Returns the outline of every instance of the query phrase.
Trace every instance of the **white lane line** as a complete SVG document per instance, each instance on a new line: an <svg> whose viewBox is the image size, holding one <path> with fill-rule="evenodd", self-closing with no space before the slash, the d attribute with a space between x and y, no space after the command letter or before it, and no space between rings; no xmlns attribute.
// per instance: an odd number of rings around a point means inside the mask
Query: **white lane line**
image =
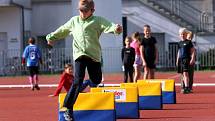
<svg viewBox="0 0 215 121"><path fill-rule="evenodd" d="M24 88L31 87L31 85L0 85L0 88ZM215 83L194 83L193 86L215 86ZM113 87L117 87L121 85L119 84L99 84L99 86L103 87L101 86L109 87L107 86ZM56 87L59 85L57 84L41 84L38 86L43 87ZM179 83L174 84L177 86L178 86L182 85Z"/></svg>
<svg viewBox="0 0 215 121"><path fill-rule="evenodd" d="M31 85L0 85L0 88L22 88L31 87ZM41 84L38 86L43 87L56 87L59 85L57 84Z"/></svg>

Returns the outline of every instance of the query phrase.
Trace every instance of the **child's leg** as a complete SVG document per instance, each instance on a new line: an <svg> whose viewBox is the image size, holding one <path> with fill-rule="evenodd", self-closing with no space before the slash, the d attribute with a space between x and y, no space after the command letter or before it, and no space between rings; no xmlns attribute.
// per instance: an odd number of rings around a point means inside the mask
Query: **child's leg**
<svg viewBox="0 0 215 121"><path fill-rule="evenodd" d="M32 67L28 67L30 75L29 74L28 80L29 78L29 82L31 85L31 90L34 90L34 84L35 86L34 77L33 68Z"/></svg>
<svg viewBox="0 0 215 121"><path fill-rule="evenodd" d="M97 87L97 84L95 84L89 79L84 81L83 82L83 83L81 87L80 92L84 91L84 88L85 90L87 86L93 87Z"/></svg>
<svg viewBox="0 0 215 121"><path fill-rule="evenodd" d="M138 65L134 65L134 77L133 81L136 82L140 77L140 68L142 68Z"/></svg>
<svg viewBox="0 0 215 121"><path fill-rule="evenodd" d="M83 83L81 87L80 92L84 91L85 87L86 89L87 87L88 86L90 82L89 81L91 80L86 80L84 81L83 82Z"/></svg>
<svg viewBox="0 0 215 121"><path fill-rule="evenodd" d="M35 82L35 86L34 87L38 90L40 90L39 83L38 85L39 79L38 78L38 74L35 74L34 76Z"/></svg>
<svg viewBox="0 0 215 121"><path fill-rule="evenodd" d="M65 117L69 117L72 118L73 116L73 106L77 98L81 88L85 74L86 64L87 66L87 60L84 59L86 58L80 58L75 61L75 75L74 82L72 86L68 92L65 98L64 102L63 107L65 107L69 110L65 111L69 113L65 113L67 114L63 116Z"/></svg>
<svg viewBox="0 0 215 121"><path fill-rule="evenodd" d="M155 69L149 69L149 71L150 79L154 79L155 77Z"/></svg>
<svg viewBox="0 0 215 121"><path fill-rule="evenodd" d="M39 84L39 80L38 75L39 71L39 67L34 67L34 76L35 84L35 88L38 90L40 90L40 88L38 84Z"/></svg>
<svg viewBox="0 0 215 121"><path fill-rule="evenodd" d="M181 87L181 93L184 93L185 86L184 83L183 70L183 64L181 60L182 59L179 59L178 63L178 67L177 70L178 68L177 73L180 73L180 77Z"/></svg>
<svg viewBox="0 0 215 121"><path fill-rule="evenodd" d="M124 70L125 68L124 73L124 83L127 83L128 81L128 77L129 69L127 65L124 65Z"/></svg>
<svg viewBox="0 0 215 121"><path fill-rule="evenodd" d="M185 87L185 88L189 86L188 81L189 83L189 77L188 72L183 72L183 76L184 78L183 79Z"/></svg>
<svg viewBox="0 0 215 121"><path fill-rule="evenodd" d="M29 78L29 82L33 87L35 83L34 84L34 80L33 76L30 75L28 78Z"/></svg>
<svg viewBox="0 0 215 121"><path fill-rule="evenodd" d="M144 79L148 79L149 72L149 68L146 66L144 66Z"/></svg>
<svg viewBox="0 0 215 121"><path fill-rule="evenodd" d="M183 74L184 80L183 78L185 87L184 89L184 92L185 94L190 92L189 85L189 76L188 72L183 72Z"/></svg>
<svg viewBox="0 0 215 121"><path fill-rule="evenodd" d="M34 75L35 85L38 85L39 79L38 78L38 74L36 74Z"/></svg>
<svg viewBox="0 0 215 121"><path fill-rule="evenodd" d="M131 65L129 69L129 74L130 82L133 82L133 77L134 69L132 65Z"/></svg>
<svg viewBox="0 0 215 121"><path fill-rule="evenodd" d="M183 61L183 75L184 79L183 77L184 81L185 89L184 88L184 93L189 93L190 92L189 85L189 68L190 70L189 65L189 59L185 59L181 60Z"/></svg>
<svg viewBox="0 0 215 121"><path fill-rule="evenodd" d="M102 77L101 65L100 62L98 62L90 61L87 66L88 73L91 81L92 81L92 83L97 85L101 83Z"/></svg>
<svg viewBox="0 0 215 121"><path fill-rule="evenodd" d="M194 72L194 65L191 65L189 71L189 87L192 91L193 82Z"/></svg>
<svg viewBox="0 0 215 121"><path fill-rule="evenodd" d="M181 93L184 93L185 86L184 81L183 74L184 73L180 74L180 78L181 86Z"/></svg>

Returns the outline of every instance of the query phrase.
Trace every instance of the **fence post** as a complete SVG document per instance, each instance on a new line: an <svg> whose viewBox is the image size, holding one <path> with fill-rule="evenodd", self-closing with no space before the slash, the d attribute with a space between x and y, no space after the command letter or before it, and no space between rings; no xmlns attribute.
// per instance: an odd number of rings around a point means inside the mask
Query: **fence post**
<svg viewBox="0 0 215 121"><path fill-rule="evenodd" d="M200 62L199 57L199 53L198 55L199 51L199 47L197 41L197 35L196 37L197 33L194 34L194 35L196 46L195 50L196 48L196 63L195 63L197 67L197 71L199 71Z"/></svg>
<svg viewBox="0 0 215 121"><path fill-rule="evenodd" d="M53 74L53 70L52 61L52 48L49 48L48 51L48 57L49 63L48 67L51 72L51 74Z"/></svg>

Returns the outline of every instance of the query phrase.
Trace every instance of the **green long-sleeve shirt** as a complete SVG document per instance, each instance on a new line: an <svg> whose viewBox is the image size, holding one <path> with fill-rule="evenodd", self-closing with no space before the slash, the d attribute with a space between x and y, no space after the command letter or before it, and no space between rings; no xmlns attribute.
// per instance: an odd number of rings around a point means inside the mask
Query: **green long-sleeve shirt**
<svg viewBox="0 0 215 121"><path fill-rule="evenodd" d="M53 41L61 39L66 37L69 35L73 36L73 56L74 60L83 55L85 55L91 58L97 62L100 62L101 60L101 46L99 40L100 35L104 32L104 33L108 33L121 34L116 32L116 25L101 17L97 16L91 16L88 18L84 20L79 17L81 16L74 16L66 23L60 27L55 31L51 33L46 36L47 41Z"/></svg>

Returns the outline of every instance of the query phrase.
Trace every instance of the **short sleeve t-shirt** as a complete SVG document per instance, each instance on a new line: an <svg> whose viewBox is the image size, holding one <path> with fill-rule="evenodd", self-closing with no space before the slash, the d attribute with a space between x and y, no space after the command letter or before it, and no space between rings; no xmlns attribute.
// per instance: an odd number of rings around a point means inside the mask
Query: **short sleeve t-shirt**
<svg viewBox="0 0 215 121"><path fill-rule="evenodd" d="M39 66L39 59L41 59L41 53L39 49L36 45L28 45L25 49L22 56L23 58L27 59L27 67L32 66Z"/></svg>
<svg viewBox="0 0 215 121"><path fill-rule="evenodd" d="M178 43L179 53L179 58L184 59L185 58L190 59L191 57L191 53L190 49L194 47L193 46L192 42L188 40L183 40L185 41L181 41Z"/></svg>
<svg viewBox="0 0 215 121"><path fill-rule="evenodd" d="M134 48L135 49L135 53L136 55L140 55L139 43L140 42L136 41L133 40L130 44L130 46Z"/></svg>
<svg viewBox="0 0 215 121"><path fill-rule="evenodd" d="M144 49L144 53L142 54L144 54L144 58L147 60L152 60L150 59L155 60L156 55L155 51L156 51L155 45L157 42L155 38L153 37L149 37L151 38L143 38L142 43L141 41L141 45L145 48L142 49Z"/></svg>

